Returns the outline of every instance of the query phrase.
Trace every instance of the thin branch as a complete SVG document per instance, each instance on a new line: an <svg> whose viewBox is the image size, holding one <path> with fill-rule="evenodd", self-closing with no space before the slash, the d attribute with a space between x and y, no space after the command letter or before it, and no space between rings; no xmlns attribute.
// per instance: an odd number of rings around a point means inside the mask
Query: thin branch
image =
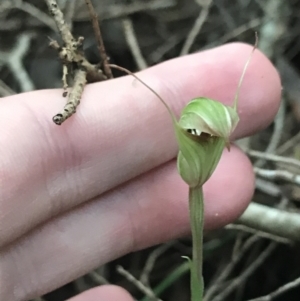
<svg viewBox="0 0 300 301"><path fill-rule="evenodd" d="M20 0L18 1L7 1L3 3L0 7L0 13L5 10L9 10L15 8L25 12L47 26L54 31L57 31L55 24L55 22L45 13L39 9L35 6L27 2L25 2Z"/></svg>
<svg viewBox="0 0 300 301"><path fill-rule="evenodd" d="M214 282L214 283L207 291L204 297L203 301L208 301L212 299L212 298L218 290L223 281L229 276L232 271L240 261L253 244L259 240L259 237L254 235L249 238L244 244L240 252L234 254L233 258L232 259L222 271Z"/></svg>
<svg viewBox="0 0 300 301"><path fill-rule="evenodd" d="M287 164L300 168L300 160L299 160L292 158L285 157L272 154L258 151L252 150L246 150L247 154L252 157L260 158L271 161L279 163L283 163Z"/></svg>
<svg viewBox="0 0 300 301"><path fill-rule="evenodd" d="M142 282L137 279L131 274L122 267L118 265L117 269L118 273L119 273L123 276L130 282L134 284L139 290L152 300L155 301L162 301L161 299L157 298L152 290L144 285Z"/></svg>
<svg viewBox="0 0 300 301"><path fill-rule="evenodd" d="M157 248L153 251L151 253L147 259L146 263L141 274L140 279L141 282L149 286L149 276L153 268L158 257L162 255L165 252L172 246L173 246L175 242L173 240L172 242L166 243Z"/></svg>
<svg viewBox="0 0 300 301"><path fill-rule="evenodd" d="M244 232L253 234L262 238L272 240L278 243L288 244L290 245L294 243L290 240L286 238L281 237L270 233L262 232L264 231L259 231L255 229L243 225L235 224L230 224L226 226L225 225L225 229L231 230L235 230L242 231Z"/></svg>
<svg viewBox="0 0 300 301"><path fill-rule="evenodd" d="M0 50L0 62L8 66L8 67L14 76L18 83L22 92L30 91L34 90L34 85L32 81L23 64L23 60L28 51L30 47L31 40L33 36L33 34L26 32L19 35L16 43L13 48L6 52Z"/></svg>
<svg viewBox="0 0 300 301"><path fill-rule="evenodd" d="M299 186L300 186L300 175L295 174L291 172L284 170L271 170L254 167L254 171L256 175L268 180L274 181L275 180L283 180L296 185Z"/></svg>
<svg viewBox="0 0 300 301"><path fill-rule="evenodd" d="M98 19L97 13L96 12L91 1L89 0L85 0L86 3L88 7L92 22L93 28L95 35L99 52L100 56L102 60L104 73L109 79L113 78L113 77L106 52L99 24Z"/></svg>
<svg viewBox="0 0 300 301"><path fill-rule="evenodd" d="M31 4L27 2L22 1L22 3L20 6L16 6L16 8L18 8L23 11L26 12L33 17L37 19L42 23L49 27L50 28L54 31L56 31L56 29L55 25L53 21L48 15Z"/></svg>
<svg viewBox="0 0 300 301"><path fill-rule="evenodd" d="M270 255L275 249L277 245L277 244L273 242L269 244L269 245L252 263L252 264L247 267L236 279L232 280L226 288L220 292L217 297L211 300L213 301L220 301L225 300L225 298L229 295L255 271Z"/></svg>
<svg viewBox="0 0 300 301"><path fill-rule="evenodd" d="M197 18L192 28L189 33L187 38L180 53L180 57L181 56L188 54L196 38L200 31L208 16L209 12L212 2L212 0L208 0L208 2L204 5L203 5L198 17Z"/></svg>
<svg viewBox="0 0 300 301"><path fill-rule="evenodd" d="M67 103L62 111L54 116L53 121L58 125L59 125L76 112L76 109L80 102L81 96L86 83L91 82L100 81L106 79L102 72L97 65L92 65L84 56L82 47L84 38L79 36L78 40L74 38L69 28L64 19L64 15L58 6L56 0L45 0L50 12L54 19L58 28L60 34L64 43L63 47L60 46L57 41L51 40L49 45L57 51L62 62L63 66L63 87L64 89L63 96L67 96L66 90L68 86L67 79L68 68L73 65L74 69L74 84L68 98Z"/></svg>
<svg viewBox="0 0 300 301"><path fill-rule="evenodd" d="M87 74L85 70L77 70L75 74L74 83L74 84L70 93L69 94L67 103L64 107L62 111L54 116L53 120L57 125L61 125L64 121L75 113L78 106L79 105L82 94L87 81L86 80L86 76Z"/></svg>
<svg viewBox="0 0 300 301"><path fill-rule="evenodd" d="M298 133L283 144L282 145L278 147L277 152L278 155L280 155L284 153L295 146L298 142L299 144L300 136L300 132L298 132Z"/></svg>
<svg viewBox="0 0 300 301"><path fill-rule="evenodd" d="M50 13L53 17L60 34L61 34L62 39L66 45L70 44L70 42L75 42L75 40L72 34L71 33L69 28L64 19L64 16L62 12L59 8L57 4L56 0L45 0L48 6Z"/></svg>
<svg viewBox="0 0 300 301"><path fill-rule="evenodd" d="M288 291L295 288L300 285L300 277L293 281L286 284L282 286L273 292L265 296L249 300L247 301L270 301Z"/></svg>
<svg viewBox="0 0 300 301"><path fill-rule="evenodd" d="M260 191L266 194L276 198L276 197L280 197L282 194L281 188L276 184L273 182L265 180L260 178L256 178L255 183L255 188Z"/></svg>
<svg viewBox="0 0 300 301"><path fill-rule="evenodd" d="M151 54L148 58L148 60L152 63L157 63L161 60L163 56L181 42L181 38L177 35L173 35L164 42L163 44L159 45L155 51L151 53Z"/></svg>
<svg viewBox="0 0 300 301"><path fill-rule="evenodd" d="M124 18L122 21L124 33L126 40L128 46L137 65L140 71L141 70L146 69L148 66L146 61L142 54L134 29L133 24L130 18Z"/></svg>
<svg viewBox="0 0 300 301"><path fill-rule="evenodd" d="M280 142L282 136L285 118L285 111L286 111L285 107L286 107L284 98L282 98L278 112L276 115L274 122L274 129L271 137L268 144L267 148L265 149L265 153L272 154L270 153L275 153L278 146ZM255 161L255 166L260 167L261 167L265 164L265 160L260 159L256 163Z"/></svg>

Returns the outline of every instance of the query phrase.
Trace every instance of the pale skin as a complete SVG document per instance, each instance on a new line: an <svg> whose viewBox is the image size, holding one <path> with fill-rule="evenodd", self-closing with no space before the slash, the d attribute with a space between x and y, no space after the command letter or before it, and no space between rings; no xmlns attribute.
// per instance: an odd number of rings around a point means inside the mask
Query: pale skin
<svg viewBox="0 0 300 301"><path fill-rule="evenodd" d="M130 76L87 86L77 113L61 126L55 125L51 119L63 106L62 90L48 90L22 94L0 99L0 223L0 300L25 300L46 293L86 273L96 267L125 254L162 242L189 234L188 205L188 188L177 173L175 160L177 148L170 118L164 107L152 93ZM206 96L231 105L239 78L252 47L241 44L231 44L222 47L166 62L137 74L164 98L178 116L184 105L193 97ZM237 218L247 206L253 194L254 182L252 167L246 156L236 147L232 147L231 152L225 151L216 171L204 188L205 204L205 228L210 229L221 227ZM279 106L281 87L278 73L264 55L256 51L247 72L240 94L239 111L241 120L234 134L234 139L250 135L266 127L273 119ZM122 289L114 286L103 286L74 297L73 301L105 300L132 301L132 297Z"/></svg>

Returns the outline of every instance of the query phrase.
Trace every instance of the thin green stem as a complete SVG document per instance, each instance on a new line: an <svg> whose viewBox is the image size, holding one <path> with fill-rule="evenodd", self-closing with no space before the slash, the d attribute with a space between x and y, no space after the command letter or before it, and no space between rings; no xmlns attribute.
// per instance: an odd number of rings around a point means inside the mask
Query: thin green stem
<svg viewBox="0 0 300 301"><path fill-rule="evenodd" d="M202 301L204 288L202 275L203 257L203 239L204 217L204 208L203 191L202 187L189 187L189 204L190 218L192 237L192 245L193 243L192 252L191 275L191 301Z"/></svg>

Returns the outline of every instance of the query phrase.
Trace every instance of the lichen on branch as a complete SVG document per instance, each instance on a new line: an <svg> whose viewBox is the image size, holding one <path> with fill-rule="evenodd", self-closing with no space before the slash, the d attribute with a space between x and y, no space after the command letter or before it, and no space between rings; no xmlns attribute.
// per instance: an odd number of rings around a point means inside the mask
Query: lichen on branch
<svg viewBox="0 0 300 301"><path fill-rule="evenodd" d="M83 44L84 38L82 37L74 38L64 18L64 16L58 5L56 0L45 0L47 4L50 13L54 20L63 41L62 47L56 40L51 40L49 46L55 49L58 53L58 55L62 62L63 66L63 72L62 79L64 91L63 96L68 96L67 103L62 111L54 116L53 119L54 123L59 125L76 112L76 109L80 102L84 87L87 82L95 82L107 79L98 65L94 65L89 62L84 55L83 48ZM74 76L72 79L73 84L69 96L67 92L68 85L68 75Z"/></svg>

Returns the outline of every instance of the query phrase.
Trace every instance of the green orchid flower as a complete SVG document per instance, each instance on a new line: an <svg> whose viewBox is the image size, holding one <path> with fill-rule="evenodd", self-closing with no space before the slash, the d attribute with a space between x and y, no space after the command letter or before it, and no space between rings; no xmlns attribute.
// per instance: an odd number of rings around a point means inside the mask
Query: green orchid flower
<svg viewBox="0 0 300 301"><path fill-rule="evenodd" d="M191 301L203 301L204 284L202 276L202 264L203 260L202 256L204 217L203 185L211 176L216 168L225 147L230 151L230 137L239 122L239 117L237 109L240 88L247 68L257 44L257 38L256 43L244 67L238 86L234 101L233 106L228 106L214 100L204 97L193 99L183 110L178 123L172 112L170 113L172 117L179 149L177 160L178 171L183 180L189 185L189 206L193 248L192 260L188 259L190 263L191 277Z"/></svg>
<svg viewBox="0 0 300 301"><path fill-rule="evenodd" d="M172 111L165 102L154 90L132 73L126 69L115 65L110 65L111 68L115 68L125 72L133 76L155 94L161 101L171 116L179 149L177 160L178 171L183 180L189 185L189 208L193 247L192 256L192 260L186 257L189 261L191 273L191 301L203 301L204 284L202 276L202 248L203 244L204 210L203 185L211 176L216 168L225 147L230 151L230 137L239 122L239 116L237 110L238 101L240 88L247 68L257 44L258 40L256 36L256 43L244 67L238 86L233 105L229 106L223 104L215 100L202 97L194 99L188 103L182 112L179 122Z"/></svg>

